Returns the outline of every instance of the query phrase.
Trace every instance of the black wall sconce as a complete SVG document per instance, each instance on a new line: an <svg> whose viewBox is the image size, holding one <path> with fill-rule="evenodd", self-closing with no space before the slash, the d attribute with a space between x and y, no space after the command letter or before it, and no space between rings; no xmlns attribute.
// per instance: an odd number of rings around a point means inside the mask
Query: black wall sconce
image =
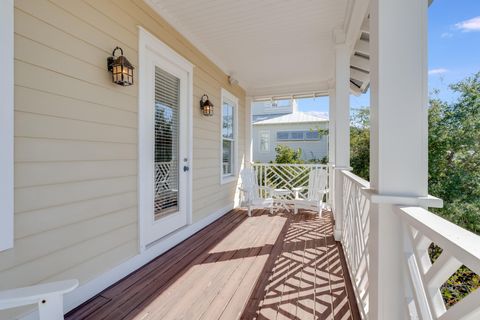
<svg viewBox="0 0 480 320"><path fill-rule="evenodd" d="M134 68L132 64L128 61L126 57L123 56L123 50L117 46L112 53L112 57L107 58L107 65L108 71L112 72L112 78L113 82L119 85L125 86L129 86L133 84L134 79L133 78L133 72ZM115 52L120 49L120 56L115 57Z"/></svg>
<svg viewBox="0 0 480 320"><path fill-rule="evenodd" d="M207 95L205 94L204 94L201 99L200 102L200 107L204 116L213 116L214 106L210 101Z"/></svg>

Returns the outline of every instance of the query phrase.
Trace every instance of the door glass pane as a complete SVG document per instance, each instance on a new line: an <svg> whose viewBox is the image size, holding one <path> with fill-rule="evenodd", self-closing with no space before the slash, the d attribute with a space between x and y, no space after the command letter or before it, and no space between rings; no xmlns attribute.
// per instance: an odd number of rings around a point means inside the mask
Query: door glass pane
<svg viewBox="0 0 480 320"><path fill-rule="evenodd" d="M155 142L154 150L155 162L155 189L154 208L155 220L172 213L179 211L179 124L180 90L180 80L174 76L157 67L155 69L155 122L154 126Z"/></svg>
<svg viewBox="0 0 480 320"><path fill-rule="evenodd" d="M233 150L233 141L229 140L223 140L223 174L225 175L232 174L232 170Z"/></svg>
<svg viewBox="0 0 480 320"><path fill-rule="evenodd" d="M224 102L223 106L222 133L223 137L225 138L234 139L233 134L234 130L233 125L234 122L233 107L232 105L226 102Z"/></svg>

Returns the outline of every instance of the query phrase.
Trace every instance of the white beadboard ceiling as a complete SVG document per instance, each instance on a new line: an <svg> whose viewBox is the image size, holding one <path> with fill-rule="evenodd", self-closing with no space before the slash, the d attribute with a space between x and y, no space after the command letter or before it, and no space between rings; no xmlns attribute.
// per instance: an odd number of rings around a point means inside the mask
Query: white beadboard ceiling
<svg viewBox="0 0 480 320"><path fill-rule="evenodd" d="M249 95L255 96L320 91L326 90L330 79L334 77L334 54L333 29L344 28L351 9L351 0L168 0L146 0L154 9L215 63L227 73L238 79Z"/></svg>

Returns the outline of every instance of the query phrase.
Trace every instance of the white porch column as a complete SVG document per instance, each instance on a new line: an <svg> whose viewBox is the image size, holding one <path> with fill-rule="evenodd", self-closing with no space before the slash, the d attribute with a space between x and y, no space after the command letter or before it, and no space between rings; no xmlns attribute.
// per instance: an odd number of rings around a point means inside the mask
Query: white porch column
<svg viewBox="0 0 480 320"><path fill-rule="evenodd" d="M245 100L245 147L244 145L245 150L244 155L245 157L244 161L245 163L245 167L249 167L252 161L252 147L253 143L252 134L252 98L248 95Z"/></svg>
<svg viewBox="0 0 480 320"><path fill-rule="evenodd" d="M333 213L335 210L334 202L335 197L334 192L334 178L335 156L335 113L336 109L335 104L335 89L329 89L328 93L329 97L329 116L328 139L328 145L329 175L329 192L328 200L330 207Z"/></svg>
<svg viewBox="0 0 480 320"><path fill-rule="evenodd" d="M335 142L334 146L335 154L335 169L334 186L335 190L334 207L335 225L334 236L337 241L341 240L343 217L343 187L341 170L349 169L350 159L350 116L349 112L350 70L350 54L347 46L345 42L345 33L341 30L336 30L334 34L334 39L336 43L335 50Z"/></svg>
<svg viewBox="0 0 480 320"><path fill-rule="evenodd" d="M371 32L370 36L371 68L371 127L370 176L371 186L381 199L383 195L389 195L415 197L427 195L427 134L427 0L371 0ZM369 249L370 259L370 319L376 320L385 319L398 320L406 318L405 297L405 282L403 270L402 223L392 209L392 204L383 203L371 205Z"/></svg>

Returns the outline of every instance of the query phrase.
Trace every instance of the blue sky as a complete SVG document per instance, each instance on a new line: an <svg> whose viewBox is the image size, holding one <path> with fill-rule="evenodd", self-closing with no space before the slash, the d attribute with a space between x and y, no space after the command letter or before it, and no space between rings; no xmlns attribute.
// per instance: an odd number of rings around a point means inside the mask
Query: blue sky
<svg viewBox="0 0 480 320"><path fill-rule="evenodd" d="M448 101L454 100L455 96L448 88L449 84L457 82L474 73L480 71L480 0L434 0L429 9L429 91L440 89L439 97ZM328 97L299 100L299 111L311 111L328 112ZM369 93L358 97L351 96L351 108L357 108L369 105Z"/></svg>

